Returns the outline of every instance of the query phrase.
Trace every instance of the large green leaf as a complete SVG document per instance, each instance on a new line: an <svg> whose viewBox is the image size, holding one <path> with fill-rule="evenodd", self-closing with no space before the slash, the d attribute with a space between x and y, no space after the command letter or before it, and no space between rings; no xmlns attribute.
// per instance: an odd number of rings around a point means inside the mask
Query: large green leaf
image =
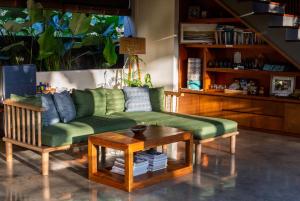
<svg viewBox="0 0 300 201"><path fill-rule="evenodd" d="M2 52L10 51L11 50L16 47L23 46L25 45L24 41L20 41L20 42L13 43L2 48L1 51Z"/></svg>
<svg viewBox="0 0 300 201"><path fill-rule="evenodd" d="M101 37L93 35L89 35L87 36L82 40L81 45L82 46L95 46L99 47L102 42L102 41Z"/></svg>
<svg viewBox="0 0 300 201"><path fill-rule="evenodd" d="M77 35L86 33L89 29L91 20L91 18L86 16L86 14L74 13L73 13L71 21L70 20L69 26L73 34L73 35Z"/></svg>
<svg viewBox="0 0 300 201"><path fill-rule="evenodd" d="M39 46L39 58L40 60L45 59L53 55L62 56L64 53L64 48L63 43L61 38L56 38L54 35L55 29L51 26L50 25L40 37L38 40Z"/></svg>
<svg viewBox="0 0 300 201"><path fill-rule="evenodd" d="M115 46L115 45L110 37L107 37L105 41L105 47L103 53L103 55L105 59L111 66L116 64L117 62L118 57L116 53Z"/></svg>
<svg viewBox="0 0 300 201"><path fill-rule="evenodd" d="M118 16L106 16L94 15L95 16L93 17L97 19L97 23L93 26L90 26L89 32L95 32L99 34L103 34L108 28L112 26L114 27L113 30L115 30L115 26L116 27L118 26L119 18Z"/></svg>
<svg viewBox="0 0 300 201"><path fill-rule="evenodd" d="M42 22L44 20L43 11L43 5L42 7L41 3L35 3L34 0L28 0L27 3L28 13L30 20L31 24L38 22Z"/></svg>

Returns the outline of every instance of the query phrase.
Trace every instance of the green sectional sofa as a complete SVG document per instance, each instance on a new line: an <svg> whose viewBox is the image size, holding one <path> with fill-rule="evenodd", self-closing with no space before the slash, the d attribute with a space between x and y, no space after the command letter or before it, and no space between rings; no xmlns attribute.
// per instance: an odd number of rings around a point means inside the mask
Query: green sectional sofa
<svg viewBox="0 0 300 201"><path fill-rule="evenodd" d="M237 123L229 120L223 119L182 115L173 113L159 112L119 112L111 115L95 116L84 117L73 121L67 124L62 123L58 123L54 125L43 128L43 136L42 141L44 145L51 146L60 146L83 142L86 142L89 135L97 133L126 129L138 124L155 125L173 127L179 128L190 131L194 134L194 139L207 139L223 135L225 133L237 132Z"/></svg>
<svg viewBox="0 0 300 201"><path fill-rule="evenodd" d="M36 141L42 141L38 144L29 143L10 134L10 131L17 131L13 129L11 130L11 122L6 124L6 135L4 139L7 145L7 153L13 152L10 149L11 144L25 147L42 153L43 158L43 175L48 175L48 167L44 167L44 162L47 161L49 156L44 154L53 151L68 149L72 144L86 143L89 136L95 134L126 129L138 124L154 125L174 127L189 131L193 133L196 145L201 145L201 142L205 142L220 137L230 137L234 136L233 143L235 144L235 136L237 133L237 123L233 121L224 119L199 116L191 116L168 112L164 111L164 107L165 101L163 88L150 89L150 98L153 111L149 112L125 112L125 98L121 89L103 89L102 88L90 90L74 90L72 96L77 113L76 117L73 121L66 123L58 123L48 126L42 126L39 123L34 124L42 127L36 129L36 133L42 134L37 137ZM32 113L42 114L42 108L19 103L11 100L4 101L6 114L5 117L10 116L9 112L13 110L32 110ZM234 149L234 145L231 145L231 149ZM201 152L201 146L197 148ZM25 131L29 131L24 126ZM7 156L8 160L12 156ZM42 122L38 118L38 122Z"/></svg>

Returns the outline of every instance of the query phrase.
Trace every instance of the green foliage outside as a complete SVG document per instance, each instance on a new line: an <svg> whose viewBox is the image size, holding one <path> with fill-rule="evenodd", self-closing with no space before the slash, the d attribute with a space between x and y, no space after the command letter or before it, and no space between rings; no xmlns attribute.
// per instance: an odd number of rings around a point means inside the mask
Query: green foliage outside
<svg viewBox="0 0 300 201"><path fill-rule="evenodd" d="M92 60L90 65L96 65L93 67L110 67L115 65L118 60L118 55L116 52L116 47L119 38L123 36L124 26L122 23L122 17L92 14L64 12L53 10L44 10L41 3L36 3L32 0L28 0L26 9L6 8L0 8L0 59L2 63L13 65L17 64L32 63L36 64L39 70L45 70L50 71L63 69L68 70L74 69L73 66L79 63L80 60L88 61Z"/></svg>

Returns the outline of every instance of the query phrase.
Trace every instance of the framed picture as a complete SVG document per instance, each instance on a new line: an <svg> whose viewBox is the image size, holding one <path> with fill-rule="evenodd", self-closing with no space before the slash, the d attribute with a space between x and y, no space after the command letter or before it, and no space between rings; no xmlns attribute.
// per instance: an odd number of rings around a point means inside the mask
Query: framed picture
<svg viewBox="0 0 300 201"><path fill-rule="evenodd" d="M285 97L290 95L293 94L293 93L295 89L295 82L296 78L295 77L277 76L273 76L271 82L271 95L280 96L285 96Z"/></svg>
<svg viewBox="0 0 300 201"><path fill-rule="evenodd" d="M217 25L218 24L190 24L184 23L182 24L181 25L181 43L197 43L210 44L214 44L215 42L215 33Z"/></svg>
<svg viewBox="0 0 300 201"><path fill-rule="evenodd" d="M195 19L200 18L200 7L198 6L190 6L188 10L188 18L191 19Z"/></svg>

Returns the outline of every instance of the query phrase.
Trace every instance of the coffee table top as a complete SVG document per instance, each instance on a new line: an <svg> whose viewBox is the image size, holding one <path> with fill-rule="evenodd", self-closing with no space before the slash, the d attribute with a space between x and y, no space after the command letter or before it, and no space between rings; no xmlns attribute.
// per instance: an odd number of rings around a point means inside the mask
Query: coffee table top
<svg viewBox="0 0 300 201"><path fill-rule="evenodd" d="M175 128L160 126L147 126L147 128L143 134L136 135L129 129L113 132L107 132L93 135L89 137L89 141L97 145L102 146L124 150L128 148L129 146L133 147L138 151L159 146L176 142L189 140L193 137L189 132L179 129Z"/></svg>

